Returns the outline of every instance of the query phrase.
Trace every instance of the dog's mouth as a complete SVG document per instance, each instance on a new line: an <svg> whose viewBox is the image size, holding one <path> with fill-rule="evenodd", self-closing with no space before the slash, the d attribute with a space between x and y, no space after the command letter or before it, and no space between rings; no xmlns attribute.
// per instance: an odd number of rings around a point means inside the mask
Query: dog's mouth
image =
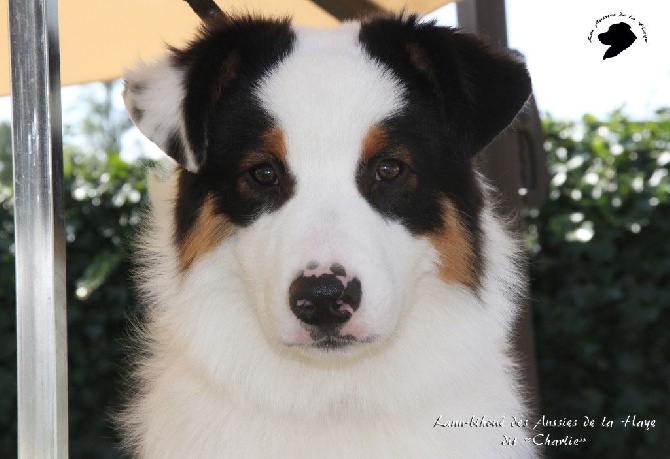
<svg viewBox="0 0 670 459"><path fill-rule="evenodd" d="M310 347L316 348L321 350L330 351L339 350L359 342L359 341L350 335L345 336L335 335L327 335L320 338L314 340Z"/></svg>
<svg viewBox="0 0 670 459"><path fill-rule="evenodd" d="M284 345L291 347L299 347L328 352L335 351L339 351L352 347L357 344L365 344L374 342L378 336L370 336L360 340L353 335L342 335L334 331L331 333L316 332L312 331L310 334L310 340L308 341L302 340L298 342L283 342Z"/></svg>
<svg viewBox="0 0 670 459"><path fill-rule="evenodd" d="M375 342L379 336L376 335L372 335L362 339L358 338L353 335L341 335L337 333L325 333L327 334L312 333L313 342L309 344L309 347L325 351L336 351L351 347L357 344L367 344Z"/></svg>

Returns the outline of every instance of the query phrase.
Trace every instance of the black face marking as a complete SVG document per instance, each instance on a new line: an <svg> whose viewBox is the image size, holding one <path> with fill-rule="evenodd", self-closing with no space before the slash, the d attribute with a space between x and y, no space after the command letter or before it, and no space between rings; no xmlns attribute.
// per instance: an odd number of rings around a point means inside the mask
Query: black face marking
<svg viewBox="0 0 670 459"><path fill-rule="evenodd" d="M228 98L242 88L246 89L247 95L251 96L252 85L291 52L295 37L287 19L277 21L247 17L233 18L227 16L204 23L200 36L184 50L172 49L174 64L185 69L185 98L183 104L183 114L189 146L195 154L198 165L205 162L208 152L212 119L220 102Z"/></svg>
<svg viewBox="0 0 670 459"><path fill-rule="evenodd" d="M420 94L427 95L440 112L444 128L448 130L450 139L454 144L455 153L467 156L473 156L509 125L530 96L531 82L527 70L514 53L495 49L477 37L448 27L438 27L431 23L418 23L418 16L411 16L405 19L394 18L374 19L361 25L359 39L370 56L388 66L399 78L413 96Z"/></svg>
<svg viewBox="0 0 670 459"><path fill-rule="evenodd" d="M437 121L438 113L425 103L417 99L410 103L407 111L383 122L380 127L386 131L387 147L380 154L360 163L356 177L358 189L368 202L385 216L400 222L414 234L421 235L439 229L442 224L442 208L440 200L449 186L456 186L455 181L461 182L464 175L469 174L473 177L469 161L464 161L444 153L440 139L444 134ZM403 172L391 180L377 180L378 164L393 156L393 151L399 149L408 152L412 158L412 165L403 165ZM464 187L472 192L478 191L473 180L472 187ZM421 114L415 111L422 110Z"/></svg>
<svg viewBox="0 0 670 459"><path fill-rule="evenodd" d="M179 189L175 212L177 227L175 238L177 243L183 239L197 218L205 197L210 194L216 198L216 212L225 215L229 221L238 226L246 226L263 212L270 212L280 207L292 194L295 181L282 161L263 149L263 135L273 129L274 120L261 106L253 91L257 82L291 52L296 37L287 20L275 21L260 19L228 17L209 23L199 38L184 50L173 50L174 60L186 70L184 113L189 144L196 154L200 167L197 173L180 170ZM281 183L275 187L254 187L249 184L249 156L260 156L277 171ZM184 159L179 138L171 138L169 154L182 164Z"/></svg>
<svg viewBox="0 0 670 459"><path fill-rule="evenodd" d="M477 273L481 265L479 216L483 202L482 192L476 179L473 157L509 124L531 94L530 80L524 66L510 53L494 50L475 37L429 23L418 23L418 16L406 18L390 18L374 19L362 24L359 39L368 54L391 70L407 89L406 104L404 111L387 119L379 126L386 132L387 152L403 148L412 156L412 164L405 173L392 180L374 182L374 158L361 160L356 182L362 195L385 216L399 221L415 234L424 234L439 231L443 224L441 201L446 198L454 204L458 217L471 237Z"/></svg>

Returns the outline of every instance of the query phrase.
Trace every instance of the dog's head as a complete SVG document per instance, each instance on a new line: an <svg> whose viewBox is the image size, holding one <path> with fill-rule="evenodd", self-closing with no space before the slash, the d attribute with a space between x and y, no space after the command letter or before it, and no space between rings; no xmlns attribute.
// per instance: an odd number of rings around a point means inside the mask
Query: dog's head
<svg viewBox="0 0 670 459"><path fill-rule="evenodd" d="M198 275L195 268L219 269L214 260L225 247L267 337L278 345L321 350L361 348L392 336L422 279L429 277L476 292L482 273L480 213L484 201L473 165L473 156L510 124L531 93L530 79L523 64L510 53L494 50L476 38L453 29L420 22L415 18L378 18L324 30L294 28L289 22L226 17L206 23L199 37L184 49L175 49L159 62L130 71L126 76L125 103L139 129L179 164L173 240L181 276ZM226 302L224 290L219 299L202 292L211 301Z"/></svg>

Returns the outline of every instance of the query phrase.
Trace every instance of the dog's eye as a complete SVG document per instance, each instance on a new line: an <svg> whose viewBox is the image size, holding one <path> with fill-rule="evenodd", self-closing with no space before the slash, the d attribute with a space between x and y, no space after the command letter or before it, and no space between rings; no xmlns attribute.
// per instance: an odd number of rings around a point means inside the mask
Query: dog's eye
<svg viewBox="0 0 670 459"><path fill-rule="evenodd" d="M392 159L385 159L380 161L377 167L375 178L375 180L380 181L389 181L394 179L401 175L404 169L404 165L399 161Z"/></svg>
<svg viewBox="0 0 670 459"><path fill-rule="evenodd" d="M279 184L279 179L278 174L273 166L269 164L262 164L253 168L249 172L254 181L260 185L267 187L269 187Z"/></svg>

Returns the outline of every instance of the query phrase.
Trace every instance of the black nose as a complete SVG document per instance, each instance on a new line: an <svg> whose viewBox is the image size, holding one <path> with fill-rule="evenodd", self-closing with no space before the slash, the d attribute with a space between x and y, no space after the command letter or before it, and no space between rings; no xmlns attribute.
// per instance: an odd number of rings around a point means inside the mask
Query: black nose
<svg viewBox="0 0 670 459"><path fill-rule="evenodd" d="M334 274L329 273L318 276L313 275L309 276L301 275L293 281L289 289L289 299L291 310L302 322L324 328L333 327L345 323L359 307L362 293L360 281L354 277L344 283Z"/></svg>

